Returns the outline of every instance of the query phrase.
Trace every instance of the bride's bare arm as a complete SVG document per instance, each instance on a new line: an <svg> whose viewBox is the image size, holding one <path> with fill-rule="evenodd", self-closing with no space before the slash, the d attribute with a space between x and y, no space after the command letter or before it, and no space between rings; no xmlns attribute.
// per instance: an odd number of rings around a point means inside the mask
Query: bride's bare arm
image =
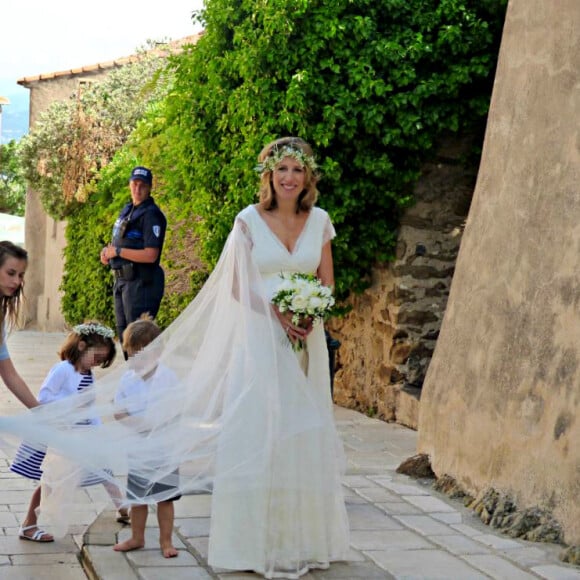
<svg viewBox="0 0 580 580"><path fill-rule="evenodd" d="M331 243L329 240L322 248L321 260L317 271L317 275L323 285L333 288L335 283Z"/></svg>

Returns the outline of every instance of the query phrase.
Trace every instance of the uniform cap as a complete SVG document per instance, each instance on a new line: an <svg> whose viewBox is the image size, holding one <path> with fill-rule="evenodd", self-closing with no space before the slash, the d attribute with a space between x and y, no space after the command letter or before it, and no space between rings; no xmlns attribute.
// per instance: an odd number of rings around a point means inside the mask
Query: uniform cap
<svg viewBox="0 0 580 580"><path fill-rule="evenodd" d="M145 167L137 166L132 170L131 174L130 181L139 180L143 181L149 185L152 185L152 180L153 178L151 170Z"/></svg>

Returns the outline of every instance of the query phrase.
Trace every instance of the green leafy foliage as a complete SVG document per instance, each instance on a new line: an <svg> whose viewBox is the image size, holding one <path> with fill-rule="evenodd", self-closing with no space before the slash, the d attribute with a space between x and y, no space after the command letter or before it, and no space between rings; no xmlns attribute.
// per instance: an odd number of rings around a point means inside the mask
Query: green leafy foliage
<svg viewBox="0 0 580 580"><path fill-rule="evenodd" d="M61 285L63 292L61 307L68 324L76 324L87 319L97 319L115 329L115 323L112 293L113 279L109 269L99 263L99 254L104 244L102 240L109 238L115 217L109 207L84 204L78 208L74 219L69 221L66 228L65 269Z"/></svg>
<svg viewBox="0 0 580 580"><path fill-rule="evenodd" d="M207 0L205 9L197 16L205 23L205 35L187 54L174 58L175 83L167 101L167 121L170 127L179 127L180 137L172 144L173 158L187 192L192 192L191 211L202 219L195 225L202 241L201 255L209 265L215 263L237 211L255 199L257 176L252 172L258 152L267 141L285 135L301 136L314 146L323 175L319 204L329 211L339 233L334 245L339 296L365 288L372 264L392 259L399 211L412 202L412 189L423 161L431 155L441 135L480 128L486 116L506 1L480 3L474 0L306 0L251 1Z"/></svg>
<svg viewBox="0 0 580 580"><path fill-rule="evenodd" d="M94 190L99 171L106 166L114 154L123 145L150 103L163 97L169 84L169 79L165 77L159 78L162 70L170 77L170 69L164 69L166 55L158 51L147 51L143 49L133 61L115 69L102 81L81 84L68 100L55 102L43 113L28 135L23 138L21 161L25 177L35 191L39 192L45 211L55 219L62 219L73 214Z"/></svg>
<svg viewBox="0 0 580 580"><path fill-rule="evenodd" d="M121 209L130 199L128 180L131 169L139 163L154 169L153 197L169 219L162 260L166 275L166 290L156 321L163 328L172 322L195 296L207 278L207 270L196 256L197 239L193 230L194 218L188 209L180 182L173 171L157 174L157 167L169 167L170 160L167 156L167 138L172 135L171 131L159 132L159 124L164 125L163 102L151 104L152 114L141 121L125 145L102 171L91 195L91 204L82 204L67 220L65 259L65 271L61 287L63 292L62 309L66 320L70 323L89 317L98 319L114 326L113 300L112 296L113 280L109 268L100 264L99 255L101 248L111 241L113 223Z"/></svg>
<svg viewBox="0 0 580 580"><path fill-rule="evenodd" d="M217 260L238 210L257 200L258 176L253 170L258 153L268 141L288 134L302 137L313 145L322 171L319 205L330 213L338 233L333 246L339 298L367 287L372 265L392 259L400 211L412 203L412 190L423 162L433 155L440 139L450 133L483 132L507 0L206 0L205 9L196 15L206 29L198 43L181 54L170 57L165 98L149 100L145 113L125 144L91 183L91 210L86 206L70 214L63 307L68 320L78 319L81 310L109 322L112 309L103 299L109 300L111 279L98 264L98 250L110 238L110 229L120 207L127 200L126 179L135 162L151 166L156 177L154 195L170 222L164 257L168 287L158 319L165 325L172 321L196 292Z"/></svg>
<svg viewBox="0 0 580 580"><path fill-rule="evenodd" d="M99 182L91 197L91 203L79 204L67 221L66 234L66 244L64 252L65 265L61 288L63 295L61 305L66 321L71 325L86 319L97 319L115 329L115 324L112 289L114 280L109 268L101 264L99 256L103 246L111 241L112 228L118 214L128 200L129 194L127 185L131 167L136 164L124 151L116 156L123 160L126 169L124 174L110 166L101 171Z"/></svg>
<svg viewBox="0 0 580 580"><path fill-rule="evenodd" d="M20 216L24 216L25 211L26 189L26 182L20 165L19 142L12 140L6 144L0 144L0 212Z"/></svg>

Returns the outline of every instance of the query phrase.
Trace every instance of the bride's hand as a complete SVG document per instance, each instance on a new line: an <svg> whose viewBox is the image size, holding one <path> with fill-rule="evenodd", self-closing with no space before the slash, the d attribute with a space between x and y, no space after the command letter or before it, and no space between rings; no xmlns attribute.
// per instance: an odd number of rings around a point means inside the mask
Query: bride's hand
<svg viewBox="0 0 580 580"><path fill-rule="evenodd" d="M298 326L292 322L292 314L289 312L281 313L278 308L274 306L274 311L285 332L291 340L304 340L311 333L313 326L313 321L311 317L303 318Z"/></svg>

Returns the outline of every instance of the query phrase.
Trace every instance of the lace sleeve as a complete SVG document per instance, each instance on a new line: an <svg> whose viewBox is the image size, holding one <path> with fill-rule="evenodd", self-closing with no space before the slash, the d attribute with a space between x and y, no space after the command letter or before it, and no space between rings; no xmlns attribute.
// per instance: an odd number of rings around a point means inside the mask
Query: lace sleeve
<svg viewBox="0 0 580 580"><path fill-rule="evenodd" d="M250 249L253 248L253 242L250 230L247 224L244 220L237 216L235 224L236 222L236 224L240 229L248 243Z"/></svg>
<svg viewBox="0 0 580 580"><path fill-rule="evenodd" d="M323 244L325 244L336 237L336 232L334 227L327 213L323 233Z"/></svg>

